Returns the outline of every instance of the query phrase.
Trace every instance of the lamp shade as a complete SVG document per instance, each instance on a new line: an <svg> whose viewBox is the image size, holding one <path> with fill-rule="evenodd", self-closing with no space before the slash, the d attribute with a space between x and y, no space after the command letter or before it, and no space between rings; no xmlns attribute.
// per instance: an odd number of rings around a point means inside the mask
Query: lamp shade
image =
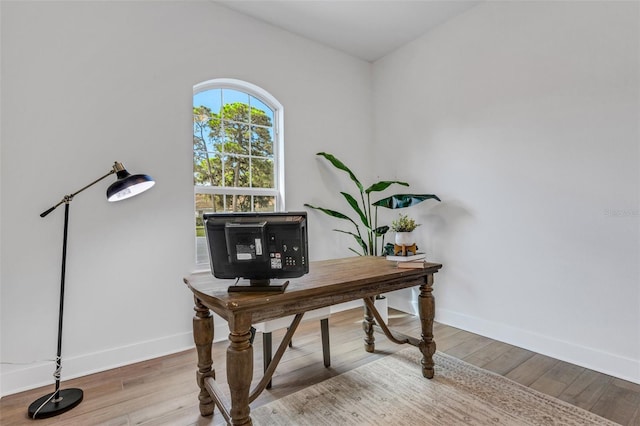
<svg viewBox="0 0 640 426"><path fill-rule="evenodd" d="M109 202L113 202L123 200L139 194L149 189L156 183L150 176L143 174L130 175L120 163L116 163L116 169L117 181L108 187L106 194Z"/></svg>

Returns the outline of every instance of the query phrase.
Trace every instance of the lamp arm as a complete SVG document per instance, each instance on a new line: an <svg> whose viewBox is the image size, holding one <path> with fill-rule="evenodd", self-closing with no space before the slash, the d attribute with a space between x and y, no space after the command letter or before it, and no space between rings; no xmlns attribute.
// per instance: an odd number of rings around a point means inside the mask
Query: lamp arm
<svg viewBox="0 0 640 426"><path fill-rule="evenodd" d="M65 195L61 201L40 214L40 217L44 218L46 216L54 210L59 206L64 203L68 203L72 200L74 196L97 183L104 179L112 174L116 173L117 167L114 165L113 169L106 174L90 183L77 191L69 195ZM118 164L120 163L115 163Z"/></svg>

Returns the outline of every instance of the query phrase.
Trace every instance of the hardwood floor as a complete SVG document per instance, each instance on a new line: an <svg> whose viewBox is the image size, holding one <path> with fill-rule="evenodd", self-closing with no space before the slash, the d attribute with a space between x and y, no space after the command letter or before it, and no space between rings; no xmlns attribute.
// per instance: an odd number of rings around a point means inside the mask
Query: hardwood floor
<svg viewBox="0 0 640 426"><path fill-rule="evenodd" d="M195 350L180 353L64 382L62 388L78 387L84 390L84 400L78 407L59 416L34 422L26 417L27 406L39 397L52 391L52 386L8 396L0 399L0 425L40 425L221 425L225 423L219 412L209 418L200 417L197 404L197 386L195 382L196 359ZM627 382L484 337L437 323L433 328L438 350L485 369L496 372L522 384L570 403L626 426L640 426L640 385ZM363 350L362 309L355 309L331 315L330 320L331 350L331 368L323 367L319 320L302 323L294 337L293 348L288 349L274 376L272 389L264 392L251 406L256 407L405 348L388 342L384 336L376 333L376 353L370 354ZM394 329L419 336L420 328L418 318L391 309L389 321ZM226 341L214 344L214 363L218 379L226 381L225 361ZM258 333L255 342L254 378L261 378L262 361L261 354L262 336ZM273 332L273 341L276 346L284 332Z"/></svg>

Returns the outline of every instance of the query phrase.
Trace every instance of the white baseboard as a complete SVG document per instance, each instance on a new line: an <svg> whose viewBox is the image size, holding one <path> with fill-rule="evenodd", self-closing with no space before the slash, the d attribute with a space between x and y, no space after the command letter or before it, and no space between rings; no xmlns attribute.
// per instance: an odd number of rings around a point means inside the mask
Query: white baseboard
<svg viewBox="0 0 640 426"><path fill-rule="evenodd" d="M194 348L192 331L183 333L115 348L111 348L100 352L85 354L73 357L63 357L62 364L62 379L63 383L68 380L171 354ZM48 385L54 386L55 381L53 374L55 367L54 361L47 361L26 365L2 365L0 375L0 397ZM227 323L216 315L214 319L214 343L228 339L229 331ZM362 305L362 301L355 301L331 307L332 312L337 312ZM55 354L51 354L53 359Z"/></svg>
<svg viewBox="0 0 640 426"><path fill-rule="evenodd" d="M120 347L107 349L103 351L65 358L63 353L62 366L62 382L95 373L183 351L194 347L192 331L173 335ZM3 365L0 374L0 397L44 386L54 385L53 373L55 366L54 360L26 365ZM215 315L214 320L214 342L226 341L229 336L229 328L226 321ZM337 312L362 306L362 300L331 306L331 312Z"/></svg>
<svg viewBox="0 0 640 426"><path fill-rule="evenodd" d="M558 359L636 383L640 383L640 361L623 357L593 348L584 347L499 323L489 321L442 309L436 309L436 321L482 335ZM62 381L67 380L187 350L194 347L191 331L171 336L69 358L63 360ZM52 376L55 367L53 362L45 362L26 366L2 365L0 397L48 385L53 386L54 380ZM415 307L407 296L390 294L389 306L412 314ZM226 322L219 320L215 322L214 337L215 342L226 340L228 336L228 328ZM359 300L331 307L333 313L362 306L362 301Z"/></svg>
<svg viewBox="0 0 640 426"><path fill-rule="evenodd" d="M599 348L585 347L529 331L510 326L506 324L494 322L439 308L436 308L436 321L448 325L533 351L544 355L629 381L640 384L640 360L624 357L607 352ZM386 294L389 300L389 307L418 316L417 299L417 294L414 289L406 289ZM435 338L437 345L437 336Z"/></svg>
<svg viewBox="0 0 640 426"><path fill-rule="evenodd" d="M183 351L194 347L192 332L186 332L157 339L145 341L129 345L73 357L65 358L63 353L62 366L62 382L87 375ZM55 380L53 376L56 364L52 361L27 365L2 365L0 396L4 396L48 385L54 386ZM228 332L223 335L226 340Z"/></svg>
<svg viewBox="0 0 640 426"><path fill-rule="evenodd" d="M624 357L604 351L599 348L585 347L569 342L556 339L526 330L510 326L506 324L494 322L443 309L436 308L436 321L448 325L497 340L557 359L629 381L640 384L640 360ZM437 346L437 336L435 338Z"/></svg>

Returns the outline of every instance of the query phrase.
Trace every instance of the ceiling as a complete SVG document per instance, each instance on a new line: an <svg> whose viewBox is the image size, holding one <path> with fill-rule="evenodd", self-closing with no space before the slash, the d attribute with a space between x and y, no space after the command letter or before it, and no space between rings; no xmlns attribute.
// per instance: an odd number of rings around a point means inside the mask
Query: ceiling
<svg viewBox="0 0 640 426"><path fill-rule="evenodd" d="M382 57L440 24L476 5L483 0L294 0L213 0L214 2L296 34L334 48L366 61L372 62Z"/></svg>

